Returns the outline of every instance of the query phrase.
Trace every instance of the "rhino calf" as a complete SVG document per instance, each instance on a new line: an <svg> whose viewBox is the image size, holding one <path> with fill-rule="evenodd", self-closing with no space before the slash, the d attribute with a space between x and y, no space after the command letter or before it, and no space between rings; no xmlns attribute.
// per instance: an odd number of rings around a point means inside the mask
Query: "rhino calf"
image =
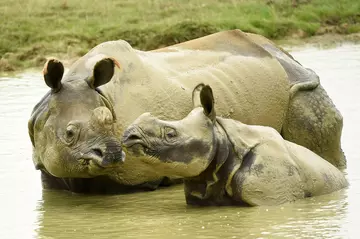
<svg viewBox="0 0 360 239"><path fill-rule="evenodd" d="M213 92L209 85L198 84L193 91L193 101L194 109L183 119L179 121L165 121L155 117L149 113L145 113L140 116L128 127L123 136L123 147L127 155L131 155L132 160L138 160L153 167L154 176L184 177L184 184L187 204L204 205L246 205L250 206L267 205L274 205L293 201L297 199L330 193L341 189L347 186L348 182L340 170L316 154L304 147L283 139L281 135L274 129L266 126L248 125L235 120L217 117L215 112Z"/></svg>

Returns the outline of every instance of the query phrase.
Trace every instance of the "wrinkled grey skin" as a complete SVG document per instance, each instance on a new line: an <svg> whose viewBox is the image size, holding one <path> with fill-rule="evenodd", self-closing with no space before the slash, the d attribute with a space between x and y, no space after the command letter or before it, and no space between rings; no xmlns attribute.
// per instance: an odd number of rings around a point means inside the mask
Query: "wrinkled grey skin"
<svg viewBox="0 0 360 239"><path fill-rule="evenodd" d="M138 160L153 166L155 176L185 177L185 196L187 204L200 205L243 205L250 206L273 205L294 201L303 198L330 193L346 187L348 183L341 171L322 158L306 148L283 139L279 133L271 127L241 124L241 122L216 116L212 91L209 85L199 84L194 90L193 95L194 109L183 119L179 121L166 121L155 117L148 113L144 113L135 120L124 133L123 140L123 148L133 161ZM200 102L196 100L200 97Z"/></svg>
<svg viewBox="0 0 360 239"><path fill-rule="evenodd" d="M217 96L218 115L235 119L248 124L264 125L273 127L286 139L308 148L320 155L334 165L339 167L346 166L346 161L341 148L342 116L322 87L317 75L294 60L291 55L260 35L245 33L239 30L220 32L201 38L149 52L134 50L130 44L122 40L105 42L96 46L70 66L68 72L63 76L64 71L61 63L53 60L46 64L44 74L46 83L51 89L34 108L29 121L29 133L33 146L33 161L36 168L40 170L44 188L61 189L84 193L123 192L138 187L154 189L162 182L163 177L152 177L150 165L128 163L129 156L124 162L124 156L119 146L119 140L130 123L143 113L149 111L157 115L173 120L185 117L192 108L191 93L195 86L202 81L211 85Z"/></svg>

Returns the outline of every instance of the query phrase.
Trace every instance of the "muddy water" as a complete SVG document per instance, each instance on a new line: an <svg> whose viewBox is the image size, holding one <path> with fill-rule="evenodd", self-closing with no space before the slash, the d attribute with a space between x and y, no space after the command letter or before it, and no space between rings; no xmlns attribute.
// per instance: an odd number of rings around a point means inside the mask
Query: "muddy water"
<svg viewBox="0 0 360 239"><path fill-rule="evenodd" d="M248 208L226 207L199 208L185 206L182 185L153 192L111 196L86 196L56 191L42 191L38 173L33 167L31 160L31 146L27 133L27 120L33 106L47 90L38 74L29 74L21 75L16 78L0 78L0 238L130 238L288 238L358 238L360 234L360 225L358 221L360 210L360 163L358 135L360 135L360 45L344 45L334 49L324 50L309 48L291 51L293 55L304 65L313 69L320 75L323 85L344 116L343 147L348 160L347 176L351 184L349 188L329 195L303 200L281 206Z"/></svg>

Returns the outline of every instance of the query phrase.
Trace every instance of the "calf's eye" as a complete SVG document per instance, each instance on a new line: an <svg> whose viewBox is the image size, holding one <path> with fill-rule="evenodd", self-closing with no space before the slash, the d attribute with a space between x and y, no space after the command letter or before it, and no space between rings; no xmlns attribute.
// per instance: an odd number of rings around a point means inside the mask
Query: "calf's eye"
<svg viewBox="0 0 360 239"><path fill-rule="evenodd" d="M66 137L69 138L70 138L74 137L74 133L72 129L67 129L66 133Z"/></svg>
<svg viewBox="0 0 360 239"><path fill-rule="evenodd" d="M175 138L177 135L177 134L176 130L170 127L165 127L165 137L167 140L171 140Z"/></svg>

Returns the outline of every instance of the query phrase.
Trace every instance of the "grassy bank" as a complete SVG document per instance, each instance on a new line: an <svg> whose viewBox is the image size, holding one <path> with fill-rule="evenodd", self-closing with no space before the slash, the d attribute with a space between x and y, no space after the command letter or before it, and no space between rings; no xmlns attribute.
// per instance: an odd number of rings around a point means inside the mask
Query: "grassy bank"
<svg viewBox="0 0 360 239"><path fill-rule="evenodd" d="M32 67L43 66L46 57L54 56L63 60L76 58L82 55L98 43L109 40L122 39L126 40L135 48L146 50L168 45L210 34L221 30L238 28L244 31L255 32L275 40L286 37L301 38L328 33L348 34L360 31L360 0L299 0L296 7L293 0L208 0L204 1L196 0L111 0L101 1L79 0L61 0L57 1L35 0L0 0L0 57L0 71L9 71Z"/></svg>

